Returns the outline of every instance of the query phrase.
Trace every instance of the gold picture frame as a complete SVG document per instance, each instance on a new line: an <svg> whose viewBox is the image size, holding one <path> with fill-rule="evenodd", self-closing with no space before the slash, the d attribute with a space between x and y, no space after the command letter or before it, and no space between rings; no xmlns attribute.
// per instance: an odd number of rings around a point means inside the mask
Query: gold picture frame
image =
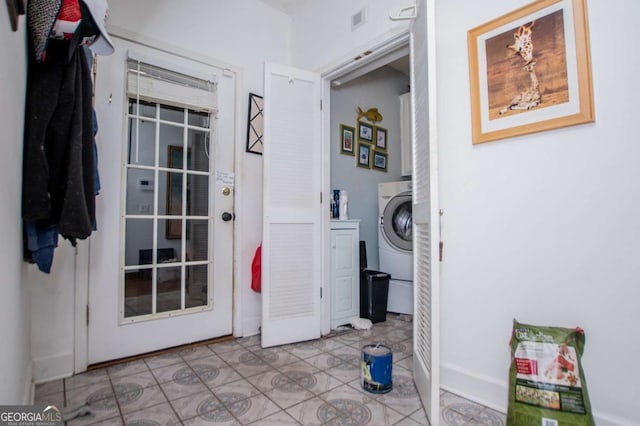
<svg viewBox="0 0 640 426"><path fill-rule="evenodd" d="M362 168L369 169L371 168L372 149L371 145L365 143L359 142L357 148L358 152L357 161L357 166Z"/></svg>
<svg viewBox="0 0 640 426"><path fill-rule="evenodd" d="M472 129L472 143L478 144L506 138L595 121L591 71L586 0L541 0L527 5L470 30L468 36Z"/></svg>
<svg viewBox="0 0 640 426"><path fill-rule="evenodd" d="M342 124L340 126L340 134L341 144L340 153L347 155L354 156L355 134L355 129L356 128Z"/></svg>
<svg viewBox="0 0 640 426"><path fill-rule="evenodd" d="M377 150L373 150L373 155L372 168L379 171L386 172L387 172L387 166L388 154L385 152L381 152Z"/></svg>
<svg viewBox="0 0 640 426"><path fill-rule="evenodd" d="M375 128L375 146L377 150L382 150L386 151L387 149L387 129L377 126Z"/></svg>
<svg viewBox="0 0 640 426"><path fill-rule="evenodd" d="M372 143L373 142L374 132L374 126L371 125L367 123L361 121L359 122L358 123L358 139L364 141L368 143Z"/></svg>

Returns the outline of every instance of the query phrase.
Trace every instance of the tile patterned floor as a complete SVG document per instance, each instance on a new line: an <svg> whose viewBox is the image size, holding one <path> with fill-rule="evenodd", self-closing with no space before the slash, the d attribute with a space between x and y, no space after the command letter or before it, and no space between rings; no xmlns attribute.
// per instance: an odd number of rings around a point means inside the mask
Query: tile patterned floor
<svg viewBox="0 0 640 426"><path fill-rule="evenodd" d="M59 407L74 407L88 402L95 414L70 421L67 425L135 425L139 426L170 425L302 425L306 426L321 425L392 425L407 426L428 424L411 376L412 355L411 324L389 314L387 321L365 331L345 330L317 340L262 350L258 336L193 348L119 365L37 385L35 403L55 404ZM362 346L373 342L386 344L394 348L393 390L386 394L372 394L361 390L360 359ZM505 425L505 415L443 391L441 395L441 425Z"/></svg>

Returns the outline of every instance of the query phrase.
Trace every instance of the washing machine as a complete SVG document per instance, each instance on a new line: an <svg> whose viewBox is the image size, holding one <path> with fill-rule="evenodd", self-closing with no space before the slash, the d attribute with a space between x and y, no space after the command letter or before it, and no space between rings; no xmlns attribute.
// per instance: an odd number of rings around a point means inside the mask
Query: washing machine
<svg viewBox="0 0 640 426"><path fill-rule="evenodd" d="M400 181L380 183L378 187L379 225L378 243L379 255L379 270L391 274L389 286L388 302L387 311L405 314L413 314L413 264L412 211L412 200L411 181Z"/></svg>

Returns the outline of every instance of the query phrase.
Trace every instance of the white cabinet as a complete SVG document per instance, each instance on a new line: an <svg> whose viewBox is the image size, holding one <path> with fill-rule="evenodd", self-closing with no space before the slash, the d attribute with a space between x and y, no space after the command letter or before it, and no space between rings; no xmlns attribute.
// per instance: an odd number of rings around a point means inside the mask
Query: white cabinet
<svg viewBox="0 0 640 426"><path fill-rule="evenodd" d="M401 157L401 176L412 176L412 147L411 124L411 92L399 96L400 102L400 121Z"/></svg>
<svg viewBox="0 0 640 426"><path fill-rule="evenodd" d="M359 220L332 220L330 235L330 286L331 308L330 324L331 330L341 325L350 323L352 319L360 317L359 300L359 268Z"/></svg>

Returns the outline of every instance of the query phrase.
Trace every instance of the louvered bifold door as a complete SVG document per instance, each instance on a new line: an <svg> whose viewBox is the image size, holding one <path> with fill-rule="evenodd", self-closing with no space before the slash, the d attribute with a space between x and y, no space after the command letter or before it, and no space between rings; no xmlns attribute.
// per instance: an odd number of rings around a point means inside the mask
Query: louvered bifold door
<svg viewBox="0 0 640 426"><path fill-rule="evenodd" d="M439 234L438 229L437 156L435 108L435 68L434 39L427 39L433 35L434 9L432 0L427 6L427 0L417 0L417 17L411 26L411 47L413 159L414 291L414 379L428 418L432 426L439 425L439 283L438 256Z"/></svg>
<svg viewBox="0 0 640 426"><path fill-rule="evenodd" d="M320 337L321 232L321 134L320 75L279 65L267 64L265 68L264 123L264 205L262 264L262 346L267 347L316 338Z"/></svg>

